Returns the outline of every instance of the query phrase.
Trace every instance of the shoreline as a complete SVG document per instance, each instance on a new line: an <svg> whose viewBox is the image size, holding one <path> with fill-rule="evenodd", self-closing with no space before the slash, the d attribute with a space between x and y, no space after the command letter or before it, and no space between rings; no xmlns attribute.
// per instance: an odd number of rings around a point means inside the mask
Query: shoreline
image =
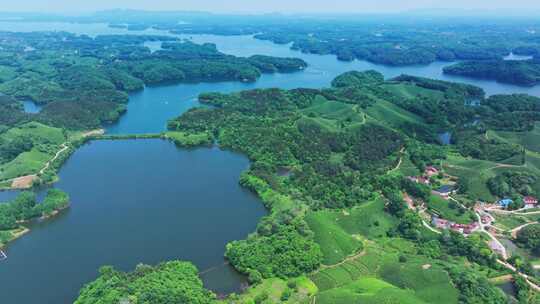
<svg viewBox="0 0 540 304"><path fill-rule="evenodd" d="M67 209L72 205L68 201L68 205L62 208L55 210L49 214L47 215L41 215L41 216L34 219L19 222L20 226L18 228L11 230L7 230L5 231L11 234L11 238L6 241L8 242L4 243L0 243L0 249L4 249L8 244L32 231L29 227L23 225L29 223L33 220L37 219L38 220L43 220L43 221L51 219L55 217L63 211Z"/></svg>
<svg viewBox="0 0 540 304"><path fill-rule="evenodd" d="M39 184L44 181L40 177L54 166L54 162L59 159L62 154L67 151L69 153L68 157L73 153L78 146L78 143L81 139L84 143L87 140L102 137L105 133L105 129L102 128L93 130L85 131L78 137L70 139L60 145L60 148L51 159L46 162L41 169L34 173L7 179L0 181L0 191L6 191L27 190L33 188L36 184L36 180ZM49 181L48 181L43 184L54 184L58 179L57 175L59 168L53 168L54 177Z"/></svg>
<svg viewBox="0 0 540 304"><path fill-rule="evenodd" d="M0 249L5 249L9 243L10 243L23 236L31 231L31 229L27 227L23 226L18 227L20 228L15 228L17 229L6 231L11 234L11 238L6 241L8 242L4 243L0 243ZM11 232L14 231L15 230L15 232Z"/></svg>

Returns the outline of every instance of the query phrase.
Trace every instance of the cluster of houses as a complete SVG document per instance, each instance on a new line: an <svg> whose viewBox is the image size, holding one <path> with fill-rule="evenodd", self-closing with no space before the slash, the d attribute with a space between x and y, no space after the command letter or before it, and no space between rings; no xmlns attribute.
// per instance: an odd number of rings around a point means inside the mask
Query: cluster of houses
<svg viewBox="0 0 540 304"><path fill-rule="evenodd" d="M429 178L431 177L439 174L439 170L436 168L432 166L427 166L429 167L426 167L424 172L422 176L410 176L408 177L409 179L419 183L422 183L429 184Z"/></svg>
<svg viewBox="0 0 540 304"><path fill-rule="evenodd" d="M408 179L414 182L423 184L428 185L430 184L430 177L434 176L439 174L439 170L436 168L432 166L428 166L425 170L423 175L421 176L409 176Z"/></svg>
<svg viewBox="0 0 540 304"><path fill-rule="evenodd" d="M440 172L438 169L432 166L427 166L422 176L408 176L407 178L412 181L417 183L426 185L430 185L430 179L431 177L439 174ZM433 189L432 193L440 196L446 199L448 199L450 195L455 192L455 188L451 185L444 185L434 190Z"/></svg>
<svg viewBox="0 0 540 304"><path fill-rule="evenodd" d="M468 224L460 224L447 220L440 218L436 216L432 216L432 223L436 228L443 229L449 229L466 235L471 234L479 230L480 229L480 225L476 222L475 222Z"/></svg>

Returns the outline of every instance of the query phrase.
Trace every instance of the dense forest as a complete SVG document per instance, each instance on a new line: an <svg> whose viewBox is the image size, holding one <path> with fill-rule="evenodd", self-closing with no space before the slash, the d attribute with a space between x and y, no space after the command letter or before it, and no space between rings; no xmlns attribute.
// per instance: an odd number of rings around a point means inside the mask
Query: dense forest
<svg viewBox="0 0 540 304"><path fill-rule="evenodd" d="M32 192L22 192L12 201L0 203L0 247L14 238L17 231L21 229L21 224L22 224L38 217L46 218L54 215L58 212L68 207L70 202L69 197L65 192L57 189L50 189L46 195L42 202L38 202L34 193Z"/></svg>
<svg viewBox="0 0 540 304"><path fill-rule="evenodd" d="M536 59L522 61L506 60L499 59L495 60L478 60L461 62L444 68L444 73L452 75L466 76L469 77L495 80L502 83L507 83L525 86L533 86L540 83L540 61Z"/></svg>
<svg viewBox="0 0 540 304"><path fill-rule="evenodd" d="M146 85L175 82L226 81L255 81L262 73L293 72L306 68L306 63L300 59L263 56L253 56L249 58L240 58L220 53L213 44L200 45L166 36L128 35L108 35L92 38L84 35L80 36L63 32L51 33L5 33L0 33L0 92L18 99L29 99L39 104L45 105L39 119L50 125L72 129L90 129L99 127L103 123L116 120L125 109L129 92L142 89ZM148 41L162 41L162 49L152 52L142 44Z"/></svg>
<svg viewBox="0 0 540 304"><path fill-rule="evenodd" d="M213 303L215 295L203 288L202 282L198 276L197 270L192 264L185 262L173 261L169 261L154 267L146 265L138 265L134 271L130 273L124 273L116 270L111 267L104 266L100 270L100 276L97 280L86 286L82 289L79 297L74 304L115 303L150 303L154 304L187 303L200 304Z"/></svg>

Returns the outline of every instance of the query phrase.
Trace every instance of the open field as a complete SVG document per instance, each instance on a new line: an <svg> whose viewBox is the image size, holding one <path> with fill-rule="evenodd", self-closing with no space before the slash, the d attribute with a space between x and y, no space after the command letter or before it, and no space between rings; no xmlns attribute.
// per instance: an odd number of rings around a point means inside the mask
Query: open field
<svg viewBox="0 0 540 304"><path fill-rule="evenodd" d="M394 219L384 212L384 202L380 199L371 201L351 209L340 211L326 210L313 212L309 212L306 216L306 220L315 234L315 240L320 245L324 255L324 264L329 265L335 264L341 261L346 257L357 252L363 248L361 239L366 238L376 238L384 236L394 223Z"/></svg>
<svg viewBox="0 0 540 304"><path fill-rule="evenodd" d="M467 209L462 208L454 202L450 200L446 200L439 196L435 195L431 195L430 199L426 203L429 210L437 214L441 217L448 220L458 223L463 224L467 224L477 220L473 212Z"/></svg>
<svg viewBox="0 0 540 304"><path fill-rule="evenodd" d="M66 141L66 137L62 129L51 127L35 122L31 122L17 127L11 128L0 136L1 140L8 142L12 141L16 138L25 138L33 143L30 150L21 153L12 160L0 165L0 180L3 180L37 173L44 167L46 162L53 158L56 152L60 150L60 146Z"/></svg>
<svg viewBox="0 0 540 304"><path fill-rule="evenodd" d="M452 285L449 277L442 267L434 261L423 257L407 254L407 247L412 246L408 241L393 239L381 244L370 243L366 249L366 254L333 268L324 269L311 276L320 291L317 303L353 303L363 300L370 303L457 303L458 292ZM405 255L408 260L404 263L399 263L399 255ZM400 302L405 299L411 302ZM387 291L380 293L381 289Z"/></svg>
<svg viewBox="0 0 540 304"><path fill-rule="evenodd" d="M518 132L496 131L488 131L489 136L492 136L512 143L519 144L523 146L528 150L536 152L540 152L540 124L538 121L532 131L524 132Z"/></svg>
<svg viewBox="0 0 540 304"><path fill-rule="evenodd" d="M470 198L486 201L492 201L496 199L490 192L486 184L488 179L496 175L490 169L496 167L495 163L489 161L472 159L468 159L455 154L450 154L447 159L443 163L443 167L446 173L459 178L465 178L468 182Z"/></svg>
<svg viewBox="0 0 540 304"><path fill-rule="evenodd" d="M311 303L310 299L318 291L316 286L308 277L303 276L288 281L278 278L265 279L262 283L248 289L240 295L234 296L225 301L219 301L216 303L231 303L230 300L232 300L238 304L251 304L256 302L256 300L264 297L267 298L266 303L285 303L306 304ZM290 297L285 300L281 297L286 292L290 292ZM288 285L294 285L295 287L291 289Z"/></svg>

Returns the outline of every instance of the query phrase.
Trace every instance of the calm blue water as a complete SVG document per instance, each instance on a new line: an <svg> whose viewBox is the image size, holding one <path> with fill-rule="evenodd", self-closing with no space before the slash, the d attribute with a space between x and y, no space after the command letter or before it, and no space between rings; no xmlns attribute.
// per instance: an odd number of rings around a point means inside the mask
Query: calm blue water
<svg viewBox="0 0 540 304"><path fill-rule="evenodd" d="M180 149L165 141L157 140L137 141L98 141L84 146L75 153L60 171L60 181L55 186L68 192L72 199L72 207L59 217L49 221L32 225L32 232L7 247L8 259L0 264L0 285L1 303L55 304L72 302L83 284L96 278L98 266L108 264L129 271L141 262L154 264L164 260L179 259L192 261L202 270L217 266L216 270L203 276L204 284L218 292L236 291L244 279L227 266L223 266L224 245L231 240L244 238L255 229L256 223L266 212L256 197L237 186L239 174L250 165L245 158L236 154L208 148L192 150ZM403 73L446 80L467 82L483 87L488 94L521 92L540 96L540 87L525 88L493 82L442 75L442 67L450 63L436 62L430 65L407 67L391 67L372 64L364 61L340 62L333 56L310 55L290 50L288 45L277 45L248 36L182 35L196 42L213 42L225 53L241 56L257 54L302 58L310 64L304 72L265 75L254 83L225 82L219 83L183 84L147 88L143 91L131 94L127 112L118 123L107 127L109 134L152 133L165 130L166 122L198 104L197 97L200 93L209 91L230 92L246 89L275 87L288 88L306 87L317 88L328 86L334 77L346 71L376 69L389 78ZM100 34L165 34L160 31L127 32L121 29L111 29L103 24L31 23L0 22L0 30L28 31L37 30L64 30L94 36ZM14 192L1 192L0 201L14 197Z"/></svg>
<svg viewBox="0 0 540 304"><path fill-rule="evenodd" d="M75 298L82 285L95 279L99 266L112 265L124 270L131 270L139 263L156 264L164 260L179 259L192 261L202 270L218 267L203 277L206 286L218 292L236 291L244 279L228 266L221 266L225 262L223 256L225 245L232 240L246 238L266 211L255 195L241 188L238 183L240 173L250 165L247 159L240 155L215 148L190 150L176 148L174 144L161 140L139 140L135 141L94 141L80 148L61 169L59 182L54 186L69 192L73 207L52 220L31 225L32 232L7 246L8 259L0 263L0 290L3 303L68 303Z"/></svg>

